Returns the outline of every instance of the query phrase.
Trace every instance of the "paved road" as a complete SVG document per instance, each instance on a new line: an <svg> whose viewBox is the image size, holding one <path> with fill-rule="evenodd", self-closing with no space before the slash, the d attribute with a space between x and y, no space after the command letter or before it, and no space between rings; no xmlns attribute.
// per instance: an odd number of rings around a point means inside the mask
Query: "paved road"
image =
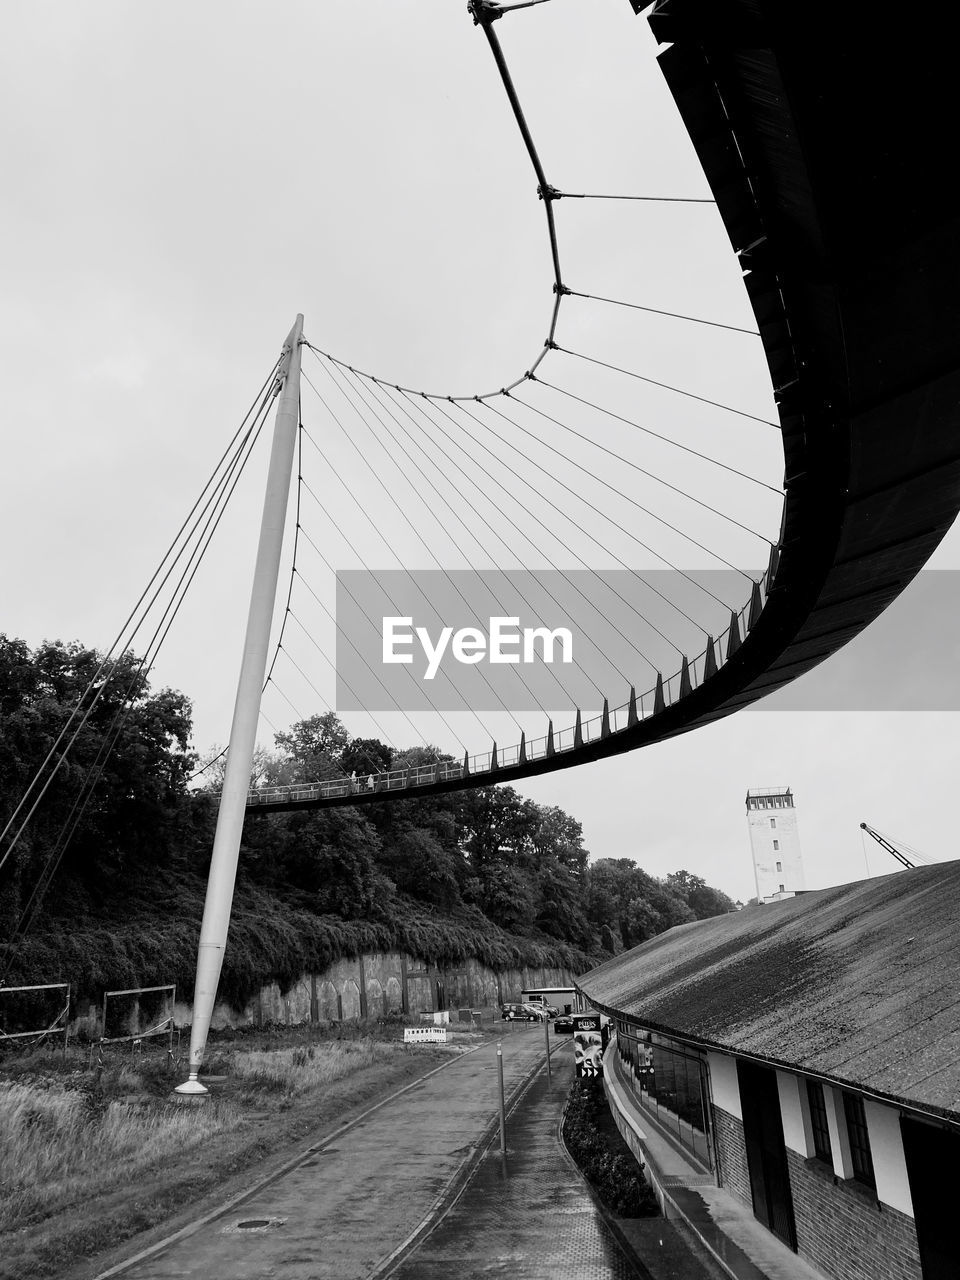
<svg viewBox="0 0 960 1280"><path fill-rule="evenodd" d="M223 1216L214 1218L189 1235L111 1272L136 1280L259 1280L282 1275L285 1280L317 1280L329 1276L344 1280L363 1280L381 1268L438 1206L497 1114L496 1042L491 1042L457 1059L347 1129L333 1134L299 1165ZM541 1025L509 1029L503 1039L506 1092L516 1087L543 1056L544 1036Z"/></svg>
<svg viewBox="0 0 960 1280"><path fill-rule="evenodd" d="M321 1280L325 1277L360 1280L476 1280L500 1277L529 1280L716 1280L716 1271L702 1267L670 1225L659 1218L622 1224L631 1239L626 1253L557 1139L560 1116L573 1074L571 1039L550 1037L554 1047L552 1083L542 1068L543 1028L506 1029L503 1040L506 1090L518 1096L508 1115L506 1156L501 1156L496 1131L498 1100L495 1041L453 1061L318 1145L300 1163L242 1202L146 1255L101 1274L133 1280Z"/></svg>
<svg viewBox="0 0 960 1280"><path fill-rule="evenodd" d="M613 1232L586 1191L581 1177L557 1141L557 1132L563 1100L573 1079L573 1061L569 1048L553 1059L553 1086L548 1086L545 1074L539 1074L509 1118L507 1155L501 1158L498 1141L484 1158L453 1208L425 1241L389 1273L391 1280L479 1280L503 1276L515 1280L636 1280L651 1273L638 1268L624 1255Z"/></svg>

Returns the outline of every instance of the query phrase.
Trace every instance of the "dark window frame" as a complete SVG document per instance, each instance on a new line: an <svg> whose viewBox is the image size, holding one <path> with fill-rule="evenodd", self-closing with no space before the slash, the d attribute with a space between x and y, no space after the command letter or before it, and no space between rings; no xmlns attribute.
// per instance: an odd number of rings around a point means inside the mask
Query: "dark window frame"
<svg viewBox="0 0 960 1280"><path fill-rule="evenodd" d="M876 1190L876 1181L863 1100L860 1095L844 1091L843 1096L844 1109L854 1180Z"/></svg>
<svg viewBox="0 0 960 1280"><path fill-rule="evenodd" d="M823 1085L818 1081L808 1079L806 1083L808 1107L810 1116L815 1158L833 1167L833 1157Z"/></svg>

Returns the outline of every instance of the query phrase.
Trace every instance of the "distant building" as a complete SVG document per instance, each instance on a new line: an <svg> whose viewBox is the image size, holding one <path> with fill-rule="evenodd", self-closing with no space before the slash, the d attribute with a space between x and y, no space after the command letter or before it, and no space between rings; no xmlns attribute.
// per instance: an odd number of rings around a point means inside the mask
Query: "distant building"
<svg viewBox="0 0 960 1280"><path fill-rule="evenodd" d="M746 798L747 820L759 903L776 901L806 890L797 825L797 817L792 790L788 787L749 789Z"/></svg>
<svg viewBox="0 0 960 1280"><path fill-rule="evenodd" d="M698 1233L721 1232L732 1251L753 1249L756 1218L768 1231L764 1251L793 1251L829 1280L953 1280L960 1275L960 1233L956 1225L956 1171L960 1166L960 947L960 862L950 862L805 894L767 906L679 926L603 964L576 982L591 1005L615 1020L617 1033L605 1057L605 1089L620 1130L641 1160L668 1213L679 1213Z"/></svg>

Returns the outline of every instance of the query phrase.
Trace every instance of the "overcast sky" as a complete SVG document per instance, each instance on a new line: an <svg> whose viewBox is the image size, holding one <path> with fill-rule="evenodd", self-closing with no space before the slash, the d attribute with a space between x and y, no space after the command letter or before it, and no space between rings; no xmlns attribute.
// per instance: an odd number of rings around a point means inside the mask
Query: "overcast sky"
<svg viewBox="0 0 960 1280"><path fill-rule="evenodd" d="M298 310L312 344L389 381L450 395L486 392L518 378L542 350L552 304L550 258L536 185L485 40L458 0L133 5L109 0L7 0L0 15L0 145L4 159L0 356L6 405L0 511L3 529L0 630L35 645L47 637L108 646L268 371ZM886 854L861 844L861 818L942 860L953 855L954 712L750 712L645 751L526 783L520 790L542 803L559 804L581 820L592 856L630 856L660 876L684 866L743 900L754 893L743 801L748 786L792 785L810 888L894 870ZM709 193L656 65L654 41L626 0L552 0L496 24L550 182L564 191L702 197ZM532 539L567 527L515 489L516 529L492 506L486 513L513 553L486 557L456 524L450 465L433 452L435 490L387 460L318 360L305 353L304 422L323 454L305 447L303 525L334 568L460 568L468 563L543 568ZM565 282L575 289L749 328L753 324L735 259L711 206L561 200L556 206ZM267 457L259 448L153 676L193 698L197 749L227 741ZM757 339L570 298L563 303L558 340L566 346L763 418L773 414L769 382ZM552 353L543 376L779 486L781 458L775 430L623 378L618 381ZM618 422L568 408L564 419L775 538L780 501L768 491L672 454ZM677 519L683 506L574 440L530 416L523 423L601 477L596 488L560 460L547 465L636 531L601 480ZM332 697L333 680L304 637L294 656L309 678L278 666L278 694L268 690L262 740ZM663 567L628 537L581 512L589 537L566 530L550 552L562 567ZM746 570L764 567L764 545L727 524L721 537L704 508L684 514L684 528ZM521 462L515 483L479 428L470 443L494 470L486 493L545 484ZM716 567L710 556L666 538L657 548L686 569ZM333 656L333 629L304 597L297 606L315 641ZM333 600L330 574L318 559L305 572L320 598ZM485 750L484 728L465 720L453 727L472 750ZM958 537L952 533L933 563L958 568ZM413 733L395 716L386 727L405 746ZM377 732L363 717L347 719L355 733ZM422 732L454 751L435 724Z"/></svg>

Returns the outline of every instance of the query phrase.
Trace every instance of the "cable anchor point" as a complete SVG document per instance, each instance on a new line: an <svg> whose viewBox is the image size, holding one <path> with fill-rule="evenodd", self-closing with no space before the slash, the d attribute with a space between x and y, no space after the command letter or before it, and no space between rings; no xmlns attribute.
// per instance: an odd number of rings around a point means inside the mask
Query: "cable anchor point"
<svg viewBox="0 0 960 1280"><path fill-rule="evenodd" d="M549 201L560 200L564 194L549 184L544 184L537 187L537 193L540 200Z"/></svg>
<svg viewBox="0 0 960 1280"><path fill-rule="evenodd" d="M555 282L553 286L553 294L560 296L566 296L571 294L570 288L560 282Z"/></svg>
<svg viewBox="0 0 960 1280"><path fill-rule="evenodd" d="M503 16L503 11L497 0L469 0L467 7L468 13L473 17L474 25L487 25Z"/></svg>

